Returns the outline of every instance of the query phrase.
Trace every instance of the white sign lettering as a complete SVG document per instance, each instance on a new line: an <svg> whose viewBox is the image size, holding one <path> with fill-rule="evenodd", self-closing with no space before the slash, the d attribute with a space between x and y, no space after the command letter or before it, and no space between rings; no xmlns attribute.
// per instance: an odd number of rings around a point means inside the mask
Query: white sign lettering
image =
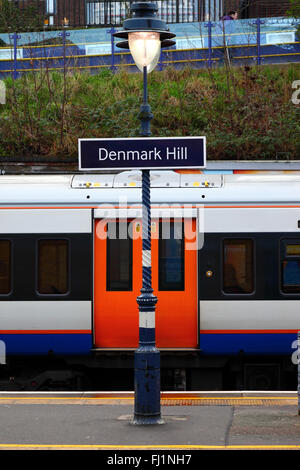
<svg viewBox="0 0 300 470"><path fill-rule="evenodd" d="M161 160L165 159L169 161L172 160L187 160L188 156L188 151L187 147L166 147L166 153L163 155L161 150L158 150L155 146L154 149L148 151L144 150L140 151L135 150L119 151L110 151L105 148L99 148L99 161L103 161L107 160L114 161L140 161L154 161Z"/></svg>

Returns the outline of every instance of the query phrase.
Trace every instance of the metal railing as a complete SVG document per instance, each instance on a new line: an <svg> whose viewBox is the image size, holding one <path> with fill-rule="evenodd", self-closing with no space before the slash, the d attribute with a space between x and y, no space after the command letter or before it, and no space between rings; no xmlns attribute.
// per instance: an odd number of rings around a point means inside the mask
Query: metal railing
<svg viewBox="0 0 300 470"><path fill-rule="evenodd" d="M178 68L188 65L194 68L204 67L214 67L227 64L234 65L245 65L290 62L300 62L300 44L296 30L296 25L291 21L281 19L271 20L258 18L254 20L246 20L231 22L206 22L194 23L184 27L180 24L174 25L172 29L176 34L176 45L170 50L163 50L158 66L158 70L171 65ZM66 30L49 32L27 33L16 33L0 36L7 45L0 48L0 78L10 75L15 79L23 73L47 69L52 70L74 71L86 70L92 73L105 68L110 68L114 71L126 68L130 71L135 71L135 66L130 53L119 52L115 45L113 34L117 30L113 26L109 29L79 30Z"/></svg>

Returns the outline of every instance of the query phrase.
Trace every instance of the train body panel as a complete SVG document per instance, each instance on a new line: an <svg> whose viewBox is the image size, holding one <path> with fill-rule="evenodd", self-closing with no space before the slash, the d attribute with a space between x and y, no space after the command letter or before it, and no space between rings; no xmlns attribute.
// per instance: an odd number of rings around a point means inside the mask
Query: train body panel
<svg viewBox="0 0 300 470"><path fill-rule="evenodd" d="M13 331L8 334L5 332L0 335L1 340L4 341L6 348L6 354L9 356L31 356L68 355L89 355L93 345L91 333L79 333L71 331L59 332L50 331L40 333L24 332L15 332Z"/></svg>
<svg viewBox="0 0 300 470"><path fill-rule="evenodd" d="M11 301L7 302L0 302L0 311L1 339L5 341L7 354L49 354L50 351L57 354L67 353L71 354L86 353L90 352L92 344L91 309L91 301Z"/></svg>
<svg viewBox="0 0 300 470"><path fill-rule="evenodd" d="M221 354L237 354L241 352L248 354L291 354L292 344L296 339L299 328L299 300L248 300L206 301L200 301L200 343L203 353L213 354L217 352Z"/></svg>
<svg viewBox="0 0 300 470"><path fill-rule="evenodd" d="M152 171L153 179L151 183L151 198L152 204L207 204L216 203L220 204L233 203L257 204L272 203L282 204L286 203L297 204L300 200L300 172L261 172L264 174L247 174L219 175L219 184L215 179L216 175L208 173L183 174L167 171L168 178L160 172ZM50 206L77 205L81 207L99 207L108 203L110 208L115 205L124 204L141 204L141 175L136 171L120 173L124 175L120 178L119 174L110 175L110 183L107 182L107 175L84 175L78 184L73 182L80 177L76 175L31 175L1 176L0 187L0 200L2 206Z"/></svg>
<svg viewBox="0 0 300 470"><path fill-rule="evenodd" d="M234 332L221 331L206 333L200 333L200 343L203 354L211 355L234 356L240 355L259 356L288 356L291 360L293 352L297 349L295 342L297 340L297 332L284 333L270 331L264 332L257 330L255 332L247 333L235 330Z"/></svg>
<svg viewBox="0 0 300 470"><path fill-rule="evenodd" d="M92 228L91 211L78 209L69 209L37 208L33 209L21 208L12 209L8 207L2 209L0 216L1 223L0 226L0 234L32 234L36 233L47 234L63 233L67 234L72 233L91 233Z"/></svg>

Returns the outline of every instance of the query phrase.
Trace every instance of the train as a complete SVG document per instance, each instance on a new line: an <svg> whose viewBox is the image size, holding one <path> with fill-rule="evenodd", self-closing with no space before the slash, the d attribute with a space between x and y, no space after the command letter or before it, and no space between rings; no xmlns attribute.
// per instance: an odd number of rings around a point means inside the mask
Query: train
<svg viewBox="0 0 300 470"><path fill-rule="evenodd" d="M156 345L161 352L161 389L182 390L294 390L297 386L297 334L300 329L300 164L291 162L248 163L208 162L205 170L151 171L152 286L158 300L155 315ZM133 359L139 340L139 315L137 301L142 284L141 171L134 170L117 172L42 174L0 174L0 352L0 390L97 390L133 388L134 364Z"/></svg>

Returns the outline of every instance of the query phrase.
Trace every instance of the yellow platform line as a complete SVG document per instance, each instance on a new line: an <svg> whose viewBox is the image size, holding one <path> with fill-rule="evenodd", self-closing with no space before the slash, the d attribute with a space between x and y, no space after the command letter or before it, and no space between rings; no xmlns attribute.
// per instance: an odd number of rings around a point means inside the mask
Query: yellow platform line
<svg viewBox="0 0 300 470"><path fill-rule="evenodd" d="M161 400L175 401L184 400L196 400L201 401L218 400L222 401L227 400L237 400L241 401L246 400L257 400L261 401L270 400L293 400L297 401L297 397L280 396L260 397L251 396L239 397L204 397L188 397L190 396L176 397L169 396L163 397L162 395ZM102 396L94 397L74 397L70 396L60 397L40 397L42 396L36 397L33 396L29 397L15 397L11 396L5 397L0 397L0 400L133 400L135 396L125 397L121 396L101 397Z"/></svg>
<svg viewBox="0 0 300 470"><path fill-rule="evenodd" d="M173 397L161 397L161 406L286 406L288 405L297 406L297 398L291 397ZM0 397L0 403L20 405L28 404L59 405L63 404L78 405L116 405L114 404L123 405L129 404L132 405L134 401L134 397L123 397L119 396L111 397L86 397L81 397Z"/></svg>
<svg viewBox="0 0 300 470"><path fill-rule="evenodd" d="M150 445L115 445L97 444L93 445L67 444L63 445L59 444L5 444L0 444L0 449L44 449L44 450L51 449L75 449L82 450L86 449L109 450L187 450L251 450L300 450L300 445L226 445Z"/></svg>
<svg viewBox="0 0 300 470"><path fill-rule="evenodd" d="M124 397L118 396L120 397L0 397L0 400L48 400L62 400L66 401L71 400L75 400L79 401L86 400L133 400L134 397Z"/></svg>

